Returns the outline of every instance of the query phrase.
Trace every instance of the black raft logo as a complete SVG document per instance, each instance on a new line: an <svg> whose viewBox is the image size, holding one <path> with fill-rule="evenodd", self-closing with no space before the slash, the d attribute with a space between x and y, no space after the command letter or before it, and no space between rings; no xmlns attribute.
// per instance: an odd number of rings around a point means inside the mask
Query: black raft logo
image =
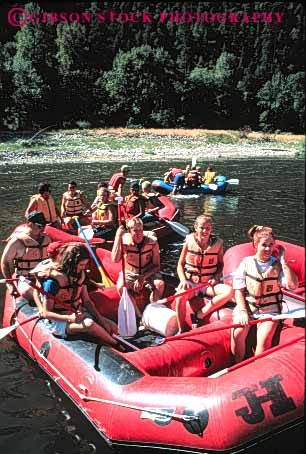
<svg viewBox="0 0 306 454"><path fill-rule="evenodd" d="M235 411L236 415L242 417L245 422L249 424L254 424L262 422L264 420L265 416L264 410L262 404L266 402L272 402L269 407L272 414L275 417L279 416L296 409L296 406L292 398L286 395L283 388L280 383L283 379L281 375L275 375L267 380L259 382L261 388L265 388L267 393L259 396L255 393L258 391L258 386L254 385L250 387L244 388L232 394L233 401L241 397L245 397L249 406L242 407Z"/></svg>

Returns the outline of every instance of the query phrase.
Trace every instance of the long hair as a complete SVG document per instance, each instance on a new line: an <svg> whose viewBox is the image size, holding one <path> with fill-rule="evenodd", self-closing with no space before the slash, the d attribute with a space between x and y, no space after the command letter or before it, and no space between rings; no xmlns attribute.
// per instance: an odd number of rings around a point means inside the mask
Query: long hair
<svg viewBox="0 0 306 454"><path fill-rule="evenodd" d="M60 253L57 258L57 269L62 272L69 276L75 274L78 263L82 260L86 259L90 259L89 251L85 245L81 243L73 242L75 243L69 243L64 247L61 248Z"/></svg>
<svg viewBox="0 0 306 454"><path fill-rule="evenodd" d="M267 226L264 226L254 225L247 231L248 235L252 241L255 248L258 245L259 241L263 238L271 238L274 240L276 239L275 235L271 227Z"/></svg>

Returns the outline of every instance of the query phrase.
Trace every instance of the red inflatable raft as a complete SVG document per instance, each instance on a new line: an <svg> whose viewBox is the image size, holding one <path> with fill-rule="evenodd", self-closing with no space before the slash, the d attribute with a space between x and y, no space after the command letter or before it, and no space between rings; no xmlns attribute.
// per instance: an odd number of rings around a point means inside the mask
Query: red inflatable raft
<svg viewBox="0 0 306 454"><path fill-rule="evenodd" d="M64 340L53 337L46 329L43 320L34 320L19 327L15 332L17 342L55 381L58 385L82 411L111 449L115 452L123 453L126 448L142 454L151 448L159 448L161 452L210 453L235 453L254 449L258 452L267 452L276 441L294 437L295 446L302 431L304 416L304 363L305 359L304 330L300 320L285 320L276 334L273 347L256 360L252 357L234 367L230 347L230 330L231 318L225 318L184 334L168 338L157 345L158 337L145 332L136 336L135 340L128 340L140 349L124 353L112 348L99 345L92 340ZM17 318L20 323L32 315L36 310L24 300L17 300L15 308L14 302L7 293L5 302L3 326L9 326ZM97 291L93 294L97 307L102 311L117 308L118 298L112 288L103 293ZM286 247L291 260L296 260L296 270L300 277L304 274L299 257L304 255L304 249L287 243ZM115 280L119 270L111 265L108 251L99 248L98 254L110 276ZM227 256L232 256L233 266L226 260L226 273L233 271L239 261L232 247ZM286 299L290 309L290 301L302 306L303 302L291 295ZM238 246L237 255L241 252Z"/></svg>

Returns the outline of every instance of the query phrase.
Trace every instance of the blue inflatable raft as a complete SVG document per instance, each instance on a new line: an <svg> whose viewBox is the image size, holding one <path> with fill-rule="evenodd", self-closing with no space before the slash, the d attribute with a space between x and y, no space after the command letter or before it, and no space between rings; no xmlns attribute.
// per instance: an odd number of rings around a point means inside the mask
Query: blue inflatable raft
<svg viewBox="0 0 306 454"><path fill-rule="evenodd" d="M204 194L208 193L213 194L221 194L225 192L229 183L228 182L227 177L223 176L217 176L212 184L202 184L197 187L188 187L186 186L179 190L179 194L185 195L198 194ZM173 184L165 183L163 180L157 179L152 182L152 188L157 192L161 194L166 195L172 192L173 188Z"/></svg>

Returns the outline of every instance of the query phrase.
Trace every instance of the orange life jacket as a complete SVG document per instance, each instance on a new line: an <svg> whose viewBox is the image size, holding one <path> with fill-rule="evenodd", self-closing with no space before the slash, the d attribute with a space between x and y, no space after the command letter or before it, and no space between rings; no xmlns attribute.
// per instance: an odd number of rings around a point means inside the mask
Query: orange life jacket
<svg viewBox="0 0 306 454"><path fill-rule="evenodd" d="M143 213L144 215L145 200L143 196L129 195L125 198L125 210L127 218L131 218L138 214L141 210L142 206L143 208Z"/></svg>
<svg viewBox="0 0 306 454"><path fill-rule="evenodd" d="M130 237L128 237L129 241L128 244L124 244L125 260L126 265L126 269L136 274L141 275L150 270L153 266L153 246L158 241L149 234L151 233L144 232L143 242L139 244L132 244ZM130 235L129 233L124 235ZM124 243L124 236L123 241Z"/></svg>
<svg viewBox="0 0 306 454"><path fill-rule="evenodd" d="M215 276L218 269L218 258L221 251L223 251L223 240L211 235L208 246L204 251L200 246L195 237L194 232L186 236L187 252L185 260L185 265L184 267L187 279L189 279L195 283L204 283Z"/></svg>
<svg viewBox="0 0 306 454"><path fill-rule="evenodd" d="M82 202L81 198L83 193L80 191L78 189L73 197L68 191L63 194L63 196L65 199L64 206L65 204L65 215L70 217L75 216L82 214Z"/></svg>
<svg viewBox="0 0 306 454"><path fill-rule="evenodd" d="M56 221L57 220L57 216L55 204L54 200L51 195L50 195L48 199L44 199L41 194L36 194L31 197L31 200L35 199L37 203L37 211L39 211L43 213L47 223L52 223Z"/></svg>
<svg viewBox="0 0 306 454"><path fill-rule="evenodd" d="M43 233L41 237L41 241L39 242L26 234L15 235L17 239L23 243L25 248L25 252L22 257L16 257L14 260L15 272L17 276L20 275L28 277L30 270L34 268L40 262L48 257L47 251L47 247L51 242L51 238L47 235Z"/></svg>
<svg viewBox="0 0 306 454"><path fill-rule="evenodd" d="M247 291L246 299L250 304L256 307L262 307L274 304L280 304L282 300L282 295L281 288L279 284L279 276L282 269L279 261L275 260L271 266L263 273L260 272L257 264L255 256L245 257L246 285L246 293Z"/></svg>

